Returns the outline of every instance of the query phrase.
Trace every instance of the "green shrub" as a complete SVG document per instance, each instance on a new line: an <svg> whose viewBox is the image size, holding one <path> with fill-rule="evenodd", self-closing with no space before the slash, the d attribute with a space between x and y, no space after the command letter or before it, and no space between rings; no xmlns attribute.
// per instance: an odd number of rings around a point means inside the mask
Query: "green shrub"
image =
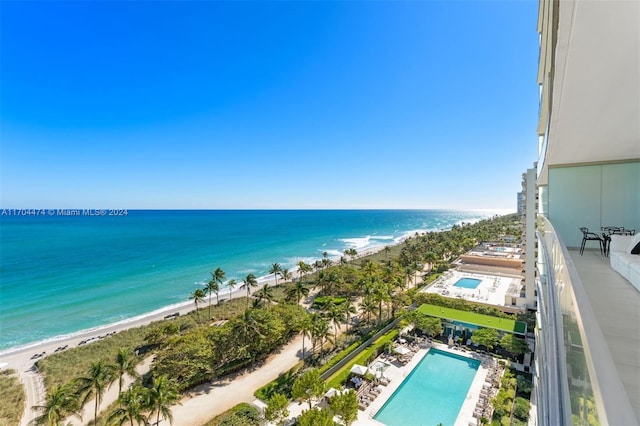
<svg viewBox="0 0 640 426"><path fill-rule="evenodd" d="M398 330L394 329L379 338L355 358L327 380L327 387L333 387L337 389L341 387L347 380L350 374L351 367L355 364L367 365L371 359L378 355L387 342L392 341L398 334Z"/></svg>
<svg viewBox="0 0 640 426"><path fill-rule="evenodd" d="M291 389L299 371L302 367L304 363L300 362L290 370L278 376L275 380L260 388L254 393L256 397L266 402L273 397L275 393L281 394L291 399Z"/></svg>
<svg viewBox="0 0 640 426"><path fill-rule="evenodd" d="M530 397L532 386L531 376L529 373L526 377L523 372L516 377L517 381L517 392L518 396L521 396L526 398Z"/></svg>
<svg viewBox="0 0 640 426"><path fill-rule="evenodd" d="M324 296L319 296L314 299L313 308L323 310L327 304L332 304L336 306L339 306L346 302L347 298L346 297Z"/></svg>
<svg viewBox="0 0 640 426"><path fill-rule="evenodd" d="M515 398L515 404L513 413L515 417L523 421L528 421L529 417L530 405L529 401L521 397Z"/></svg>
<svg viewBox="0 0 640 426"><path fill-rule="evenodd" d="M212 419L203 426L256 426L261 425L261 416L258 409L246 403L242 403L219 415Z"/></svg>

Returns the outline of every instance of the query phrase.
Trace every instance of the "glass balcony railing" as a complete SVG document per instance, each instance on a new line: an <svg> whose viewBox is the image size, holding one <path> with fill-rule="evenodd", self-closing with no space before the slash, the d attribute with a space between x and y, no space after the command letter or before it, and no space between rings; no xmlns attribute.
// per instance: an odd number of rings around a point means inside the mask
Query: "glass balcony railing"
<svg viewBox="0 0 640 426"><path fill-rule="evenodd" d="M538 216L539 258L538 262L539 278L537 285L539 326L537 330L536 395L538 402L538 423L545 425L595 425L604 424L617 425L638 424L608 348L578 275L565 246L559 238L550 222L542 216Z"/></svg>

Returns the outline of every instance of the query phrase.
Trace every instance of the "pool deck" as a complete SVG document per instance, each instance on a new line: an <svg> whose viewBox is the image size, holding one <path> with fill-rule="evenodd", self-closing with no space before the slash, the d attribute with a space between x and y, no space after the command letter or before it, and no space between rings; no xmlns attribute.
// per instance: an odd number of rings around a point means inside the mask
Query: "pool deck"
<svg viewBox="0 0 640 426"><path fill-rule="evenodd" d="M517 307L506 303L506 297L514 289L518 289L516 296L519 296L522 277L516 276L496 275L488 273L468 272L457 270L449 270L422 291L429 293L436 293L449 298L458 298L473 302L477 302L489 305L504 306L511 308ZM471 278L480 280L480 284L474 289L455 286L455 283L462 278Z"/></svg>
<svg viewBox="0 0 640 426"><path fill-rule="evenodd" d="M376 398L364 411L360 410L358 418L353 424L357 426L379 426L384 424L373 419L375 415L427 353L429 349L421 348L406 365L401 365L396 362L391 363L391 366L384 372L384 377L390 379L390 383L386 386L381 386L381 392ZM493 358L481 355L471 352L462 351L439 343L433 343L432 347L443 351L452 353L477 360L481 362L473 381L470 386L465 400L456 419L455 426L467 426L471 424L477 424L473 415L476 405L479 400L489 369L494 363Z"/></svg>

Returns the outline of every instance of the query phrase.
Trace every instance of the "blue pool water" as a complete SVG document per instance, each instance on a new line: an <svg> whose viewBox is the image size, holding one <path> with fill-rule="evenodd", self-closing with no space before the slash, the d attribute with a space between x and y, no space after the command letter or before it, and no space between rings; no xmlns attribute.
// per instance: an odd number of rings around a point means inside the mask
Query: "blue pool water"
<svg viewBox="0 0 640 426"><path fill-rule="evenodd" d="M454 286L469 289L476 289L481 282L481 280L480 279L470 278L460 278L454 285Z"/></svg>
<svg viewBox="0 0 640 426"><path fill-rule="evenodd" d="M440 423L445 426L453 425L464 402L470 386L480 365L479 361L431 348L425 356L373 418L389 426L434 426Z"/></svg>

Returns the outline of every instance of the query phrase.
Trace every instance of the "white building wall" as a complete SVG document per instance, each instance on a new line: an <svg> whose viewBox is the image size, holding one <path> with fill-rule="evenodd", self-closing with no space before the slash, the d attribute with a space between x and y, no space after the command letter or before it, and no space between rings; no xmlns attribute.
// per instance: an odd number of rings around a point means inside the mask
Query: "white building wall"
<svg viewBox="0 0 640 426"><path fill-rule="evenodd" d="M535 168L527 169L526 178L526 201L525 242L526 246L525 255L525 260L526 264L525 271L525 294L526 304L528 308L533 309L536 307L535 282L535 273L536 269L535 265L537 253L536 248L536 235L537 195L536 185L537 171Z"/></svg>

